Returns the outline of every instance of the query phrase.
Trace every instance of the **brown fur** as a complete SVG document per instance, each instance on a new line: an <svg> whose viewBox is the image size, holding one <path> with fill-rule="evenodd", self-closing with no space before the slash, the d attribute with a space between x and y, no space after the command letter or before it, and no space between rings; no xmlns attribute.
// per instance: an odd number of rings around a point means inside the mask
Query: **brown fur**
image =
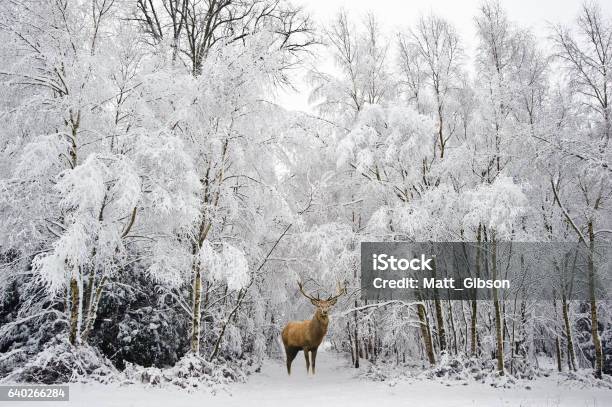
<svg viewBox="0 0 612 407"><path fill-rule="evenodd" d="M291 363L299 351L304 351L306 363L308 373L310 370L310 365L312 362L312 373L315 374L315 367L317 350L326 334L329 322L328 312L331 307L336 303L336 299L329 301L311 299L312 304L317 307L316 311L312 319L301 321L292 321L287 324L282 332L282 338L286 353L288 374L291 374Z"/></svg>

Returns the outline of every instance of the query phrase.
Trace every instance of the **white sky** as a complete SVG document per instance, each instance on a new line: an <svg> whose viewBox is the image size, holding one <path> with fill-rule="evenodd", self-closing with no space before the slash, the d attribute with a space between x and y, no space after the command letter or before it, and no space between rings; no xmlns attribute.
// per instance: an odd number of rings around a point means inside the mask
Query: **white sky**
<svg viewBox="0 0 612 407"><path fill-rule="evenodd" d="M317 23L324 24L330 21L338 10L345 8L351 17L358 19L369 11L374 13L387 31L391 34L402 28L411 26L421 14L432 12L441 16L453 23L461 36L464 48L468 57L473 57L476 32L474 22L474 18L481 0L315 0L292 0L295 5L303 5ZM550 23L571 23L577 14L582 3L580 0L501 0L511 20L526 28L532 28L535 34L544 38ZM302 80L296 79L297 92L286 90L278 93L277 102L288 109L309 110L307 101L308 95L308 87ZM608 16L612 16L612 1L599 1L600 5ZM321 61L321 64L329 64L329 61Z"/></svg>

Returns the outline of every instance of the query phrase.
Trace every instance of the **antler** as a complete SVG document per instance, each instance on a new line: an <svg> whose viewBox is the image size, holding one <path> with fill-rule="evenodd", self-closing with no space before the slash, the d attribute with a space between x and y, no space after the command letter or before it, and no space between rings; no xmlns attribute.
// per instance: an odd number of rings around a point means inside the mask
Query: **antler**
<svg viewBox="0 0 612 407"><path fill-rule="evenodd" d="M337 291L336 295L332 295L324 301L332 301L347 293L347 290L345 286L343 287L338 281L337 286ZM300 291L305 297L313 301L321 301L320 296L319 298L318 294L316 298L308 294L304 291L303 283L300 281L297 282Z"/></svg>
<svg viewBox="0 0 612 407"><path fill-rule="evenodd" d="M335 295L330 296L326 301L330 301L335 300L341 296L347 293L347 291L346 286L342 286L339 281L337 284L337 294Z"/></svg>
<svg viewBox="0 0 612 407"><path fill-rule="evenodd" d="M307 298L314 301L320 301L320 298L316 298L306 293L303 288L303 283L300 281L297 282L300 291L302 294L303 295Z"/></svg>

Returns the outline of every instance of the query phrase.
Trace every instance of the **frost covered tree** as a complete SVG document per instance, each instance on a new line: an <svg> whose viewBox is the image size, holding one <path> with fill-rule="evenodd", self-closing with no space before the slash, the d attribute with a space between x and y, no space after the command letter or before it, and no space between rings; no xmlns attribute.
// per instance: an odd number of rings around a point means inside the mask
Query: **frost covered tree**
<svg viewBox="0 0 612 407"><path fill-rule="evenodd" d="M229 289L238 291L238 302L242 303L248 286L253 281L248 269L255 263L247 261L245 251L253 255L261 250L256 244L264 237L259 231L270 226L262 224L260 230L252 226L260 222L270 221L259 205L262 200L249 198L250 195L269 196L271 205L279 209L279 222L282 217L284 200L275 190L275 166L281 165L281 155L276 136L265 132L266 119L275 111L260 100L273 83L285 81L285 70L296 63L299 53L312 42L310 24L307 15L283 1L242 1L202 2L186 1L138 2L137 19L155 46L163 48L165 39L171 38L170 48L173 64L181 60L189 69L189 73L178 68L178 75L167 89L168 98L155 106L168 125L184 139L190 152L199 184L199 208L185 237L178 236L173 244L165 249L168 256L177 251L184 256L179 274L191 275L192 286L188 312L192 322L191 349L196 354L200 352L203 281L207 279L209 291L215 282L225 281ZM252 233L234 241L247 227ZM155 269L168 272L163 266L157 265Z"/></svg>
<svg viewBox="0 0 612 407"><path fill-rule="evenodd" d="M557 47L556 56L565 70L576 109L574 113L582 118L570 132L559 134L554 142L555 150L564 155L563 168L549 179L556 201L580 242L587 246L591 255L589 263L591 335L594 348L595 376L601 379L604 359L599 331L598 312L594 283L597 273L593 259L596 245L609 241L609 214L605 209L612 193L610 181L610 164L611 150L609 144L612 128L610 116L610 88L612 84L609 73L612 66L612 24L596 3L584 3L578 16L575 29L559 26L554 29L553 40Z"/></svg>
<svg viewBox="0 0 612 407"><path fill-rule="evenodd" d="M335 18L329 28L325 30L325 36L326 42L341 74L336 76L315 69L311 74L311 80L314 86L310 99L321 113L336 115L348 123L354 120L356 114L364 108L366 104L380 104L392 96L393 90L393 81L390 74L388 64L388 46L381 25L374 15L370 14L359 25L354 22L345 11L341 11Z"/></svg>
<svg viewBox="0 0 612 407"><path fill-rule="evenodd" d="M3 32L18 52L3 72L6 86L24 89L24 97L15 100L14 123L4 134L21 134L20 138L7 139L14 166L9 176L3 181L5 214L2 227L8 239L2 246L22 251L32 245L23 255L33 256L32 269L52 293L64 293L64 307L68 317L70 342L76 344L88 336L96 317L97 307L111 277L120 272L129 260L125 247L137 243L132 234L140 228L140 218L163 215L173 221L164 226L169 229L180 226L181 219L195 204L193 171L183 152L181 141L160 129L146 126L150 119L140 104L147 96L135 90L150 78L138 71L141 55L134 53L129 30L113 36L107 33L114 11L110 2L91 14L85 4L55 2L35 3L25 1L4 13L9 29ZM159 167L156 157L165 154L168 166ZM32 112L36 112L35 121L21 120ZM23 230L26 234L14 235L8 230ZM40 199L33 199L33 194L42 194ZM163 232L149 230L143 234ZM116 46L121 50L115 57Z"/></svg>
<svg viewBox="0 0 612 407"><path fill-rule="evenodd" d="M436 113L438 139L436 145L437 154L444 159L445 147L455 131L457 126L451 120L449 112L452 106L450 99L458 88L461 78L461 67L462 51L458 35L452 25L440 17L433 15L420 17L415 28L406 35L400 35L399 39L401 62L401 69L406 83L408 84L417 106L422 100L426 91L433 99L433 109Z"/></svg>

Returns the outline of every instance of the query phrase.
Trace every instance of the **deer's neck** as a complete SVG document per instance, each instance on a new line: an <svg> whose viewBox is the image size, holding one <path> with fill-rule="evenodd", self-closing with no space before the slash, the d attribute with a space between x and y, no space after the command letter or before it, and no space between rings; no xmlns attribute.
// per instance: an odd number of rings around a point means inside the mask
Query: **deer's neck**
<svg viewBox="0 0 612 407"><path fill-rule="evenodd" d="M314 336L318 338L322 338L326 334L328 326L329 320L328 316L323 316L319 310L317 310L311 321L310 326L311 332Z"/></svg>

